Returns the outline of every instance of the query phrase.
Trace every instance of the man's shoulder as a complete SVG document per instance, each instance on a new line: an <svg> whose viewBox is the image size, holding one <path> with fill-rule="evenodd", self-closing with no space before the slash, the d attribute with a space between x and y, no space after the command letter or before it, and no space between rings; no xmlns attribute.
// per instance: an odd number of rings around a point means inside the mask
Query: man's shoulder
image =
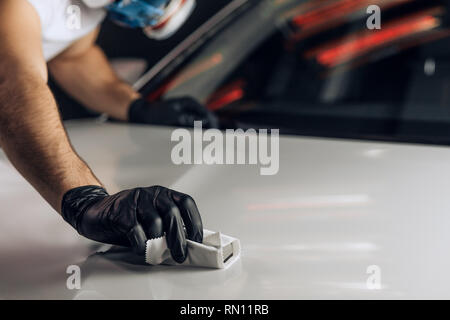
<svg viewBox="0 0 450 320"><path fill-rule="evenodd" d="M4 27L12 24L17 30L17 32L20 32L22 28L19 26L14 26L19 23L22 26L29 24L35 24L39 22L39 17L37 13L29 2L28 0L0 0L0 26Z"/></svg>
<svg viewBox="0 0 450 320"><path fill-rule="evenodd" d="M41 30L39 17L27 0L0 0L0 70L4 76L10 77L11 72L20 72L20 70L32 70L41 73L44 78L46 77L45 62L43 59L41 51Z"/></svg>
<svg viewBox="0 0 450 320"><path fill-rule="evenodd" d="M8 13L15 13L19 10L24 10L25 12L32 9L32 7L29 0L1 0L0 3L0 8L2 8L1 14Z"/></svg>

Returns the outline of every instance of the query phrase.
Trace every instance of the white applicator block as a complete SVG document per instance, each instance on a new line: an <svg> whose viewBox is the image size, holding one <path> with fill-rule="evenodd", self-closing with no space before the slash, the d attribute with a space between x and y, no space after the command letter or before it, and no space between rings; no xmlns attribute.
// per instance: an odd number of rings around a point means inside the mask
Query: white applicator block
<svg viewBox="0 0 450 320"><path fill-rule="evenodd" d="M178 265L204 267L223 269L229 267L240 258L240 242L238 239L224 235L219 232L215 232L204 229L203 243L198 243L187 239L188 254L186 260L181 264L176 263L172 258L168 248L165 236L147 241L145 259L148 264L155 265L163 264L170 265Z"/></svg>

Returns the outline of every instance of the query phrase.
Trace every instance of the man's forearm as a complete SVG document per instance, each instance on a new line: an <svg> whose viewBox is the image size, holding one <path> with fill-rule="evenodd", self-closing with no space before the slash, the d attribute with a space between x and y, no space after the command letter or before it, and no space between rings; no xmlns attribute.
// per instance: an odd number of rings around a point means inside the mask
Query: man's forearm
<svg viewBox="0 0 450 320"><path fill-rule="evenodd" d="M132 87L118 78L112 69L106 57L98 46L92 46L81 53L73 55L69 52L58 57L49 63L49 69L56 82L68 93L88 108L101 113L105 113L114 118L120 120L127 120L128 116L128 109L131 103L141 96Z"/></svg>
<svg viewBox="0 0 450 320"><path fill-rule="evenodd" d="M73 150L60 119L56 104L50 91L44 80L34 75L21 74L13 80L0 81L0 144L10 160L18 170L51 205L56 210L60 212L61 200L65 192L76 187L86 185L101 185L88 167Z"/></svg>

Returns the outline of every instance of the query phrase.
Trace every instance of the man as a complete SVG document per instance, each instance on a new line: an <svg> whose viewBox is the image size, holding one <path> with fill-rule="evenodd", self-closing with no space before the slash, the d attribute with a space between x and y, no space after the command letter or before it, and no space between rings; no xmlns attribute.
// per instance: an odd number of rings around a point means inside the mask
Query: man
<svg viewBox="0 0 450 320"><path fill-rule="evenodd" d="M212 121L208 112L192 99L184 98L166 101L150 105L128 85L118 79L101 50L95 44L99 25L105 15L105 5L113 16L128 24L145 28L147 34L163 37L175 31L178 26L169 20L175 13L176 6L184 5L185 0L135 0L129 1L91 0L0 0L0 145L10 160L17 169L55 210L82 235L95 241L131 247L139 254L144 254L146 239L165 235L174 260L181 263L186 259L186 238L202 243L203 231L201 218L194 201L190 196L159 186L126 190L110 196L87 165L77 154L72 147L60 119L57 106L47 83L47 68L57 83L73 97L89 108L118 120L145 123L190 126L194 120L204 121L207 126ZM67 13L69 8L81 8L81 24L79 28L68 28Z"/></svg>

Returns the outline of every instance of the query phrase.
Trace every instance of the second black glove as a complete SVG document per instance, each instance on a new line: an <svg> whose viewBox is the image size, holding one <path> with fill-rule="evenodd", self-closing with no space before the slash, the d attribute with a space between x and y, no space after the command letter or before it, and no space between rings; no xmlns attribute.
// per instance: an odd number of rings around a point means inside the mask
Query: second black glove
<svg viewBox="0 0 450 320"><path fill-rule="evenodd" d="M141 98L134 101L129 108L129 121L135 123L161 125L173 126L192 127L194 126L194 121L201 121L204 128L218 128L218 120L214 114L195 100L188 97L158 101L150 103Z"/></svg>

